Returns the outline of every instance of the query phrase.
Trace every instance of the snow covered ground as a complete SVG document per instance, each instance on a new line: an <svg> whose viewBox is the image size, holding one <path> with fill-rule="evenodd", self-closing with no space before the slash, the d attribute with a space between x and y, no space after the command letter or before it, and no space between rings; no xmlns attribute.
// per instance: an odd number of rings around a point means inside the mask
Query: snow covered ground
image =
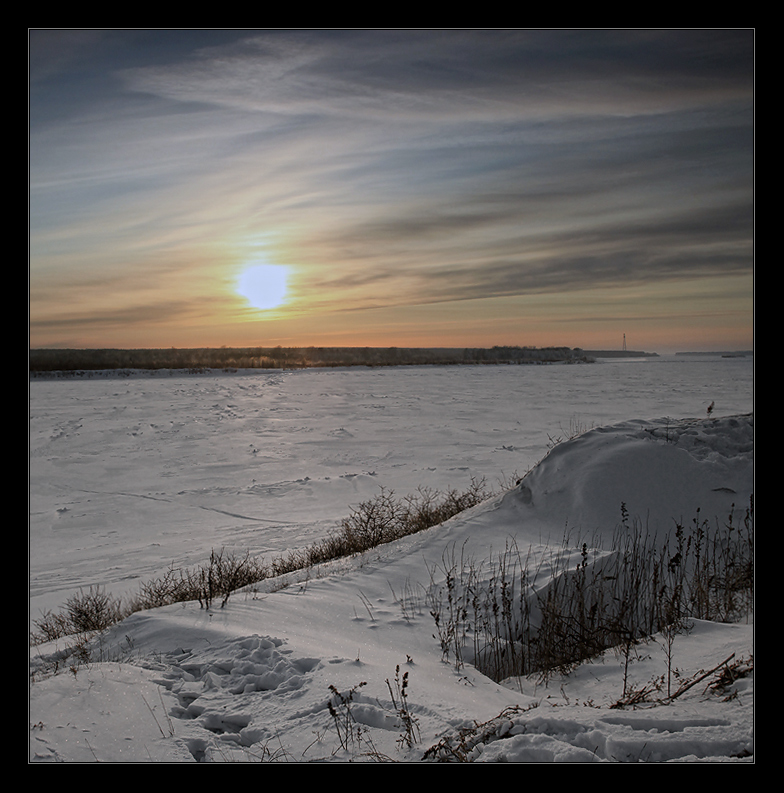
<svg viewBox="0 0 784 793"><path fill-rule="evenodd" d="M424 593L440 579L446 558L487 561L514 541L518 548L559 549L567 525L599 540L616 530L621 502L652 529L700 515L721 520L747 507L753 488L752 368L747 360L623 362L590 366L417 369L282 373L231 377L31 382L31 620L81 586L101 584L117 595L175 564L202 564L212 547L246 548L267 555L310 543L380 486L411 493L418 485L460 487L474 475L500 478L534 467L521 483L440 526L354 558L233 595L225 607L207 611L192 603L137 613L94 641L90 663L48 674L59 648L47 644L30 649L30 760L38 762L409 761L447 757L510 762L682 761L753 762L753 674L718 688L722 661L752 662L753 621L731 624L698 622L676 638L670 666L659 636L637 647L626 685L652 687L647 704L617 709L624 683L623 659L612 649L564 677L511 679L500 683L444 658ZM694 686L667 703L660 682L668 670ZM545 455L554 438L571 429L588 430ZM716 400L715 417L704 415L710 401Z"/></svg>

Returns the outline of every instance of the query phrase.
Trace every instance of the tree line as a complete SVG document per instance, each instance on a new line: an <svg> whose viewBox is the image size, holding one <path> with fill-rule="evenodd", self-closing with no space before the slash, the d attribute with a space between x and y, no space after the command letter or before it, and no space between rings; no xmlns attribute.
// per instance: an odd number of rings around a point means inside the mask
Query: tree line
<svg viewBox="0 0 784 793"><path fill-rule="evenodd" d="M592 359L580 348L551 347L496 346L489 348L308 347L275 347L166 348L134 349L33 349L29 351L29 369L31 373L62 371L143 369L148 370L175 369L179 370L284 369L322 367L482 364L520 364L588 362Z"/></svg>

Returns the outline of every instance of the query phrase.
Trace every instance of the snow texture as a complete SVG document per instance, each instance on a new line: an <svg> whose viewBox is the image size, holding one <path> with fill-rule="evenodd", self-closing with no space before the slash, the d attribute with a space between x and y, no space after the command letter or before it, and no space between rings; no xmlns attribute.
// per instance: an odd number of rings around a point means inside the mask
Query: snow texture
<svg viewBox="0 0 784 793"><path fill-rule="evenodd" d="M655 700L637 707L616 708L623 686L623 658L614 649L545 684L539 676L494 682L469 665L458 667L443 658L423 593L448 553L486 561L512 540L520 547L560 548L565 526L609 538L618 524L620 502L652 528L672 528L673 520L690 519L698 508L704 517L740 513L753 494L753 415L749 412L693 419L634 419L599 424L555 444L519 483L444 524L362 555L233 594L225 608L202 609L197 602L138 612L92 640L90 661L52 673L62 646L51 644L30 648L29 759L32 762L420 762L453 759L474 762L753 762L753 622L725 624L696 621L675 640L672 668L682 681L701 681L668 703ZM271 405L259 398L236 407L231 400L259 386L258 378L214 378L208 387L168 382L152 402L170 399L171 409L151 418L144 394L159 387L150 380L77 384L31 382L31 602L46 607L74 587L94 583L96 564L105 564L108 583L127 577L137 561L143 578L155 575L144 530L134 535L129 525L154 520L162 569L200 515L198 557L220 534L232 536L238 548L268 526L306 543L337 516L347 497L354 503L370 491L354 488L357 479L372 489L381 485L374 474L352 465L351 452L342 446L360 436L363 445L353 462L414 461L415 478L426 484L431 465L436 486L459 465L451 458L461 446L483 464L493 430L455 421L450 442L434 441L453 417L418 391L399 391L393 399L373 377L358 381L379 391L355 398L350 408L337 402L334 384L299 372L288 393L307 388L307 397ZM629 684L642 687L667 673L666 643L658 635L639 645L629 668ZM425 411L428 429L415 448L388 441L376 423L364 424L368 410L400 427L397 442L418 437L413 421L411 426L399 425L409 414L403 402ZM507 433L491 447L522 446L525 430L511 431L514 412L499 412L493 419ZM723 661L746 662L749 671L720 688L716 684ZM240 424L214 445L212 455L203 454L216 423ZM199 426L194 399L214 400L210 427ZM304 448L295 436L307 432L310 478L295 476ZM274 481L259 457L277 458L281 475ZM200 465L184 474L176 467L179 462L200 458ZM303 416L303 405L320 392L320 407ZM395 685L405 673L406 710ZM231 455L242 455L248 470L239 472ZM282 433L271 412L275 406L286 424ZM343 454L339 476L329 461ZM264 446L263 429L267 427L275 444ZM254 424L254 410L265 411L264 422ZM473 429L482 431L474 443L465 442ZM230 466L231 488L219 467ZM461 408L474 411L470 393ZM141 467L140 437L148 465ZM56 411L46 399L59 394ZM58 444L72 438L59 458Z"/></svg>

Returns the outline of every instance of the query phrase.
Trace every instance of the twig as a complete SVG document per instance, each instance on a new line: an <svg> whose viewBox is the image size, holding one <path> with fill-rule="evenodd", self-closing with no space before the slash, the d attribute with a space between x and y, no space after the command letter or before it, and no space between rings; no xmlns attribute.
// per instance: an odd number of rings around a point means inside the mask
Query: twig
<svg viewBox="0 0 784 793"><path fill-rule="evenodd" d="M734 658L735 654L734 651L729 657L711 669L699 675L695 678L685 684L673 694L665 699L664 702L669 702L675 699L701 681L708 677L727 664Z"/></svg>

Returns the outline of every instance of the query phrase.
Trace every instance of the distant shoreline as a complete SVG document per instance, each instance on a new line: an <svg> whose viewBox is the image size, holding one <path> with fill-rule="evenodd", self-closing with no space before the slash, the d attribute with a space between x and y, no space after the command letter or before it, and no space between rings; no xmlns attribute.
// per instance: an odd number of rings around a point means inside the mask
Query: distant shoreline
<svg viewBox="0 0 784 793"><path fill-rule="evenodd" d="M133 370L155 371L170 370L196 374L208 371L321 368L361 366L367 367L429 365L528 365L562 363L593 363L598 357L649 357L658 354L634 351L600 350L593 351L564 347L546 347L496 346L488 348L309 347L278 347L243 348L79 349L30 349L29 354L29 371L31 376L41 376L46 374L97 371L114 371L118 373Z"/></svg>
<svg viewBox="0 0 784 793"><path fill-rule="evenodd" d="M754 354L753 350L737 350L735 351L694 351L676 352L675 356L700 356L709 355L725 357L740 357L753 356Z"/></svg>

